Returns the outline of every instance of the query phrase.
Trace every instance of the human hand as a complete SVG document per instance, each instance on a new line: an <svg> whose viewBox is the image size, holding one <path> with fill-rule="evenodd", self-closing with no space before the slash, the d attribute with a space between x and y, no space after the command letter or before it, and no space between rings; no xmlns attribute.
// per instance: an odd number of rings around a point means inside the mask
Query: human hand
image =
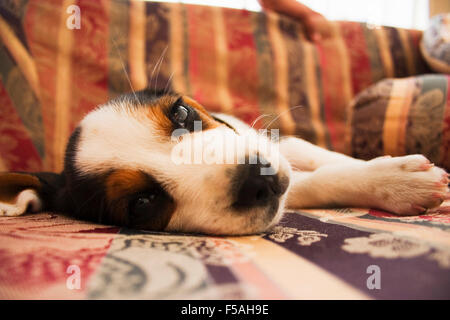
<svg viewBox="0 0 450 320"><path fill-rule="evenodd" d="M324 39L331 37L332 32L331 25L330 21L328 20L322 15L314 11L310 12L302 21L305 27L308 38L314 42L318 42Z"/></svg>
<svg viewBox="0 0 450 320"><path fill-rule="evenodd" d="M300 21L305 26L307 38L315 42L320 41L331 36L332 32L332 23L322 15L297 1L293 0L259 0L262 7L266 10L272 10L279 13L284 14Z"/></svg>

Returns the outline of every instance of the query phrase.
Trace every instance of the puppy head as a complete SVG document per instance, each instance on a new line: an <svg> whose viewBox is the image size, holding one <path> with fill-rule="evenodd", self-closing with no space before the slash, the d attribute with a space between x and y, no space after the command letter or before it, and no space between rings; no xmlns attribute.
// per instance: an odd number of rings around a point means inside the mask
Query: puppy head
<svg viewBox="0 0 450 320"><path fill-rule="evenodd" d="M255 134L241 123L230 124L212 116L199 104L185 95L156 93L145 90L132 94L123 95L95 109L85 117L70 137L66 151L64 170L60 175L41 173L34 174L12 173L0 174L0 215L2 210L4 215L20 214L26 211L52 210L66 213L77 218L138 229L158 231L191 232L226 235L250 234L265 231L276 223L281 217L290 177L290 165L279 153L267 150L277 145L264 136Z"/></svg>

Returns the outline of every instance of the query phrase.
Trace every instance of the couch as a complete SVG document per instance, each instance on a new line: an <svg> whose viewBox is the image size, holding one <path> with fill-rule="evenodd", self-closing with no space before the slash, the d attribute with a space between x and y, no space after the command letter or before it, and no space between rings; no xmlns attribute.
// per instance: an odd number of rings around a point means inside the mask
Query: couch
<svg viewBox="0 0 450 320"><path fill-rule="evenodd" d="M0 3L0 171L61 171L66 140L79 120L90 110L119 94L148 86L179 91L191 96L211 111L230 113L249 123L262 116L254 127L280 128L283 134L296 135L326 148L366 159L385 154L399 155L422 152L439 165L450 168L449 150L450 100L448 75L432 73L422 56L419 48L422 32L346 21L333 23L333 36L317 44L307 41L300 23L276 14L202 6L133 1L45 0ZM289 212L273 232L245 237L215 237L191 234L174 234L145 232L75 220L53 212L26 215L14 218L0 217L0 299L375 299L450 299L450 216L444 211L419 216L401 217L369 208L337 208L324 210L307 209ZM81 29L68 28L68 19L74 14L73 3L80 7Z"/></svg>

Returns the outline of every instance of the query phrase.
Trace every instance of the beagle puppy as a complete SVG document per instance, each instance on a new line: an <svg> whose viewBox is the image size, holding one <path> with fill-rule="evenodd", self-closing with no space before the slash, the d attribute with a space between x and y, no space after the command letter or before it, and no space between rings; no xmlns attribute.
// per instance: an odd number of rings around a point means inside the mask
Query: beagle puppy
<svg viewBox="0 0 450 320"><path fill-rule="evenodd" d="M63 170L60 174L46 172L32 173L16 172L0 173L0 216L16 216L33 212L54 211L77 218L101 223L153 231L189 232L219 235L240 235L264 232L279 222L286 208L308 208L344 206L377 208L401 215L416 215L439 206L447 196L449 179L446 172L430 163L424 156L382 157L367 162L323 149L295 137L278 138L275 130L258 132L232 116L210 114L197 102L185 95L147 90L123 95L98 107L87 115L73 132L67 144Z"/></svg>

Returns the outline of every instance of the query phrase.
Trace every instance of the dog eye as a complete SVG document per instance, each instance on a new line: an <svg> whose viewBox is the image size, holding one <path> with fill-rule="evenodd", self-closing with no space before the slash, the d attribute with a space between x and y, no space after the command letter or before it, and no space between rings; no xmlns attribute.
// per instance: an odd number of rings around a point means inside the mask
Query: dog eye
<svg viewBox="0 0 450 320"><path fill-rule="evenodd" d="M138 197L131 203L130 212L133 216L140 216L145 214L149 212L154 204L157 197L157 194L149 194L145 195L142 195Z"/></svg>
<svg viewBox="0 0 450 320"><path fill-rule="evenodd" d="M188 119L190 114L190 110L186 107L182 105L177 105L173 107L172 112L172 117L174 121L175 122L181 127L185 128L187 124Z"/></svg>

